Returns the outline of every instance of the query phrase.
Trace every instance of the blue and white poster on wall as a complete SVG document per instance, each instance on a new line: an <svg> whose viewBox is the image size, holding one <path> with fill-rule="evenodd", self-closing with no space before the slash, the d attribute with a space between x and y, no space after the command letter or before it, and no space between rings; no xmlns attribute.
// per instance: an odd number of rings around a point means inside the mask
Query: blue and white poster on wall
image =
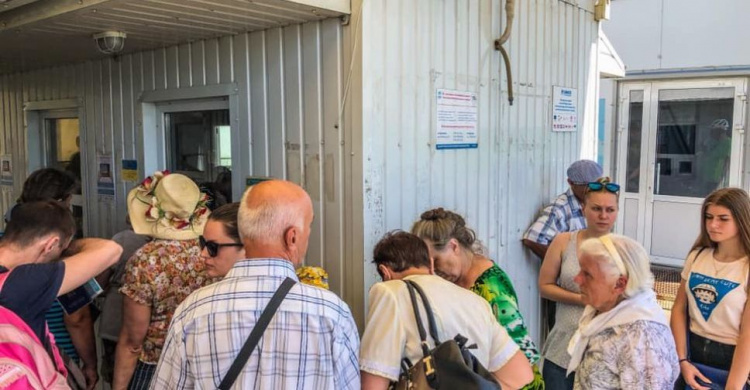
<svg viewBox="0 0 750 390"><path fill-rule="evenodd" d="M478 110L477 97L476 93L464 91L459 91L443 89L436 89L436 113L437 117L436 124L436 149L455 149L478 148Z"/></svg>
<svg viewBox="0 0 750 390"><path fill-rule="evenodd" d="M577 103L577 89L553 86L552 117L552 131L557 132L572 132L578 130Z"/></svg>

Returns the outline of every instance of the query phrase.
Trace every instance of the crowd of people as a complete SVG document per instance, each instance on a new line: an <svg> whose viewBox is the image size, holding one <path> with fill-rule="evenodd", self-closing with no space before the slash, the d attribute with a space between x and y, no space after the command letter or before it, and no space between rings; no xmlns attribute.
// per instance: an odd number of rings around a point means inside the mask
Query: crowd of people
<svg viewBox="0 0 750 390"><path fill-rule="evenodd" d="M298 270L304 265L314 217L311 198L299 185L281 180L264 181L247 189L239 202L212 197L186 175L158 171L134 188L127 197L129 228L110 239L76 238L76 225L68 207L78 181L68 173L48 168L30 174L18 203L7 213L0 251L0 388L55 388L92 389L102 380L116 389L350 389L462 388L460 383L485 384L471 388L534 389L744 389L750 370L750 310L744 313L750 279L750 197L739 188L718 189L705 198L701 211L701 232L686 260L675 304L669 320L655 299L649 256L633 239L611 233L617 218L620 190L592 160L573 163L567 173L570 189L545 209L523 236L522 243L543 259L539 275L539 294L551 302L549 334L540 349L530 335L512 280L487 253L462 215L439 207L423 212L408 231L389 232L375 245L371 260L382 280L370 288L366 321L361 337L347 303L326 288L325 273ZM72 311L57 299L95 280L103 290L97 301Z"/></svg>

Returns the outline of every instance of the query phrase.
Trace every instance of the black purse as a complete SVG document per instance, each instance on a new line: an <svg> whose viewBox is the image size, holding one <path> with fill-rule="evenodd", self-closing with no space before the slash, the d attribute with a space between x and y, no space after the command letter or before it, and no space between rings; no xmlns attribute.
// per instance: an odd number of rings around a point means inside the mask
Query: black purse
<svg viewBox="0 0 750 390"><path fill-rule="evenodd" d="M440 343L437 333L437 328L431 307L421 287L413 281L405 280L406 285L409 292L421 341L423 356L416 364L412 364L408 359L403 359L401 371L398 382L391 383L390 388L396 390L451 389L474 390L499 390L500 386L493 375L483 366L469 350L477 345L467 346L467 339L459 334L452 339ZM416 294L419 294L425 308L428 320L430 335L436 345L434 349L429 349L426 332L420 314Z"/></svg>

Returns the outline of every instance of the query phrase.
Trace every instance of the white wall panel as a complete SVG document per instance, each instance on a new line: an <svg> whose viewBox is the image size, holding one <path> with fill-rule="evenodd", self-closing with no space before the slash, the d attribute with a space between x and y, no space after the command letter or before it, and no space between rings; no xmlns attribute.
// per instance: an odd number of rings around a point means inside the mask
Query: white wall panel
<svg viewBox="0 0 750 390"><path fill-rule="evenodd" d="M374 267L369 265L373 246L384 233L393 229L408 229L424 210L435 207L444 207L461 213L488 249L489 256L497 261L513 279L523 313L532 332L538 339L540 306L537 285L539 261L521 246L520 238L540 208L565 189L565 170L569 164L583 156L594 157L596 101L598 84L597 53L598 25L593 19L593 1L526 0L516 2L516 17L510 41L506 44L511 56L515 101L512 107L507 102L506 74L499 52L494 50L493 41L500 36L505 23L504 2L497 0L421 0L417 1L373 0L365 3L363 35L363 108L365 255L367 288L377 279ZM479 148L472 150L435 150L435 90L439 88L469 91L478 94L479 130ZM552 86L574 87L578 90L579 133L552 133L550 128Z"/></svg>
<svg viewBox="0 0 750 390"><path fill-rule="evenodd" d="M612 2L612 19L602 24L604 30L630 72L644 70L677 69L708 67L741 67L746 70L750 60L750 50L745 43L747 16L750 11L750 2L743 0L729 0L707 3L701 0L620 0Z"/></svg>

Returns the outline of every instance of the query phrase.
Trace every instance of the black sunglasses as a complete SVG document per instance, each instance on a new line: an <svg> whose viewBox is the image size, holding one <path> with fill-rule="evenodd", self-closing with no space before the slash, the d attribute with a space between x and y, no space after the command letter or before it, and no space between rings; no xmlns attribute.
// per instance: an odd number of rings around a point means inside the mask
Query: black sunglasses
<svg viewBox="0 0 750 390"><path fill-rule="evenodd" d="M603 188L610 192L617 194L620 190L620 185L615 183L605 182L591 182L587 184L589 191L601 191Z"/></svg>
<svg viewBox="0 0 750 390"><path fill-rule="evenodd" d="M203 236L199 236L199 243L201 250L205 248L210 257L216 257L220 248L223 247L241 247L244 245L240 243L217 243L213 241L207 241Z"/></svg>

